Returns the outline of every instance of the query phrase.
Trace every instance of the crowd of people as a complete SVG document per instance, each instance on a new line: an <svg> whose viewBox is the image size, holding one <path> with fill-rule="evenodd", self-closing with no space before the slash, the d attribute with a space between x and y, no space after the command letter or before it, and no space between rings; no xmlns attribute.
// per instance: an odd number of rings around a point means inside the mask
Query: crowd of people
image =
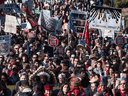
<svg viewBox="0 0 128 96"><path fill-rule="evenodd" d="M44 51L44 48L48 48L48 39L52 34L46 30L39 26L34 27L27 32L29 30L23 30L19 27L17 27L17 34L8 33L4 31L4 24L2 24L0 35L11 35L11 45L9 54L6 56L0 54L0 96L9 96L7 89L7 85L16 85L12 92L11 96L69 96L128 96L128 47L127 43L120 49L115 43L111 41L112 37L106 37L104 38L100 36L98 29L89 29L90 46L85 45L85 46L79 44L78 41L82 39L82 35L76 33L71 29L67 30L63 29L56 35L59 40L59 45L53 48L53 55L51 58L50 53ZM89 18L89 14L91 6L102 6L104 1L100 0L60 0L53 0L52 4L49 4L49 6L44 6L47 5L43 2L38 2L38 0L33 0L33 4L31 12L31 15L38 17L38 15L35 10L41 11L43 9L51 11L51 15L52 17L56 16L60 18L63 17L62 25L69 22L69 16L70 10L88 11L88 20ZM22 14L18 14L18 15L21 19L23 24L26 20L26 17ZM18 2L22 4L21 8L25 8L25 4L20 0L12 1L12 3ZM36 35L32 38L28 38L27 35L30 31ZM53 87L60 87L59 91L56 95L54 92ZM4 15L5 13L1 11L1 15ZM12 13L11 15L16 16L17 14Z"/></svg>

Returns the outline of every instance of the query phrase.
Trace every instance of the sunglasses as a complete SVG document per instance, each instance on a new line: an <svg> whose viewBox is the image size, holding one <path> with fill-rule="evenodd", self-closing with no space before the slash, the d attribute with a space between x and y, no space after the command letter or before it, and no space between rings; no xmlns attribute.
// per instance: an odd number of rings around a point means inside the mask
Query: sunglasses
<svg viewBox="0 0 128 96"><path fill-rule="evenodd" d="M126 83L120 83L120 85L126 85Z"/></svg>
<svg viewBox="0 0 128 96"><path fill-rule="evenodd" d="M104 85L99 85L102 86L106 86Z"/></svg>
<svg viewBox="0 0 128 96"><path fill-rule="evenodd" d="M93 70L88 70L91 71Z"/></svg>

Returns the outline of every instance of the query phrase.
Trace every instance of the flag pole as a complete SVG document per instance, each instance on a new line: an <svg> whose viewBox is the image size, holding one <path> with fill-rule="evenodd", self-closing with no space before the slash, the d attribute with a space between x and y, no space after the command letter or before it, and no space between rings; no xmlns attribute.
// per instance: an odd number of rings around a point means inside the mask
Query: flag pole
<svg viewBox="0 0 128 96"><path fill-rule="evenodd" d="M56 32L58 21L57 19L55 29L54 36L56 36Z"/></svg>
<svg viewBox="0 0 128 96"><path fill-rule="evenodd" d="M69 45L69 33L70 29L69 31L71 25L70 24L71 15L69 11L69 17L68 28L68 47Z"/></svg>

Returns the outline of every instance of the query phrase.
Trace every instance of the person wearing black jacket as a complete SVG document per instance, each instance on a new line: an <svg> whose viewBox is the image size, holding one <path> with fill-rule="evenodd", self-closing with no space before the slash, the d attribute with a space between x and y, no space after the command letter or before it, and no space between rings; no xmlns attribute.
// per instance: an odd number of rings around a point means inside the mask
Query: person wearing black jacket
<svg viewBox="0 0 128 96"><path fill-rule="evenodd" d="M81 68L79 71L79 77L82 79L81 83L82 87L86 88L86 86L87 88L89 84L89 80L86 73L84 68Z"/></svg>

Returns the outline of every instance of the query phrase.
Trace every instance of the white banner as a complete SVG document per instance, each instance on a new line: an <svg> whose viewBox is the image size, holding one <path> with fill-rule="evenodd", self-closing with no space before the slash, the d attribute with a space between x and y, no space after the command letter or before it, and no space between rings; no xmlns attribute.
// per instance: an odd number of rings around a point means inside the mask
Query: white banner
<svg viewBox="0 0 128 96"><path fill-rule="evenodd" d="M86 23L86 20L87 12L83 11L71 10L72 21L75 29L77 33L83 33Z"/></svg>
<svg viewBox="0 0 128 96"><path fill-rule="evenodd" d="M9 53L9 47L8 42L4 41L2 42L0 42L0 55L2 55L7 56Z"/></svg>
<svg viewBox="0 0 128 96"><path fill-rule="evenodd" d="M6 15L5 28L5 32L8 32L16 34L16 17L14 16Z"/></svg>
<svg viewBox="0 0 128 96"><path fill-rule="evenodd" d="M55 31L56 21L59 19L55 17L54 18L52 17L50 17L50 11L48 10L42 10L42 11L39 18L38 23L38 24L42 26L42 28L46 29L48 32L54 32Z"/></svg>
<svg viewBox="0 0 128 96"><path fill-rule="evenodd" d="M100 7L96 6L92 6L91 9L90 14L90 18L89 27L92 28L100 29L109 30L120 31L121 17L121 12L122 10L121 9L113 8Z"/></svg>

